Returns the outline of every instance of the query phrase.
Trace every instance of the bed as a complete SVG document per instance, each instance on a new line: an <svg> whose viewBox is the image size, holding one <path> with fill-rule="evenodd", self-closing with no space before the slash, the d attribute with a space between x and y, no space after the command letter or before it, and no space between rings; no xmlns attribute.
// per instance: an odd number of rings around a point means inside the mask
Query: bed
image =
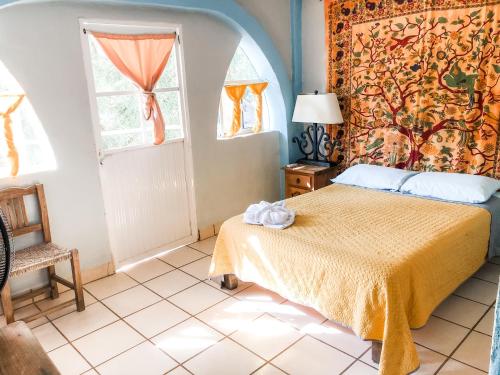
<svg viewBox="0 0 500 375"><path fill-rule="evenodd" d="M462 283L475 273L483 264L488 254L492 216L487 207L452 203L338 184L334 184L319 190L287 200L287 206L296 210L297 216L293 226L282 231L244 224L241 215L231 218L222 225L216 244L210 269L210 276L233 275L242 280L254 282L295 302L312 307L328 318L352 328L361 338L384 344L373 347L380 350L380 374L407 374L419 367L419 361L410 329L424 326L434 309Z"/></svg>

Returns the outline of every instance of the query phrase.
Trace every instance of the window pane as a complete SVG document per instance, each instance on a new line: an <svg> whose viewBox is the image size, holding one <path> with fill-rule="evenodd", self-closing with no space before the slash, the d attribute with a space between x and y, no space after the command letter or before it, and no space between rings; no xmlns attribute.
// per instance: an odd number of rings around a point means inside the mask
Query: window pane
<svg viewBox="0 0 500 375"><path fill-rule="evenodd" d="M179 86L178 82L177 69L176 50L174 46L168 62L166 67L163 73L157 83L156 87L157 89L164 88L170 88Z"/></svg>
<svg viewBox="0 0 500 375"><path fill-rule="evenodd" d="M256 96L251 93L249 89L247 89L245 95L242 100L242 118L243 116L242 129L253 128L257 121L256 112Z"/></svg>
<svg viewBox="0 0 500 375"><path fill-rule="evenodd" d="M50 170L55 168L56 164L55 158L51 147L42 125L31 104L28 97L26 95L22 100L20 105L11 115L12 127L14 142L19 155L19 175L45 170ZM0 96L0 111L4 111L18 100L17 94L23 94L23 90L14 77L10 73L5 65L0 60ZM0 177L8 176L10 173L10 161L7 157L7 146L3 129L0 133ZM4 123L0 115L0 124Z"/></svg>
<svg viewBox="0 0 500 375"><path fill-rule="evenodd" d="M114 134L102 134L102 145L104 150L118 149L127 147L143 145L144 143L143 132L134 132L136 133Z"/></svg>
<svg viewBox="0 0 500 375"><path fill-rule="evenodd" d="M171 129L167 128L166 131L166 138L167 140L174 139L178 139L183 138L183 132L181 128L175 128Z"/></svg>
<svg viewBox="0 0 500 375"><path fill-rule="evenodd" d="M181 115L180 108L180 96L178 91L173 91L171 92L165 92L157 93L157 99L159 103L161 109L165 124L165 138L170 139L183 138Z"/></svg>
<svg viewBox="0 0 500 375"><path fill-rule="evenodd" d="M224 136L228 133L232 123L233 111L233 102L229 98L226 92L223 88L221 95L221 100L219 110L219 122L221 127L219 131L220 136Z"/></svg>
<svg viewBox="0 0 500 375"><path fill-rule="evenodd" d="M250 60L243 50L239 46L234 55L228 70L226 77L227 82L247 80L258 80L259 77L255 69Z"/></svg>
<svg viewBox="0 0 500 375"><path fill-rule="evenodd" d="M7 156L7 147L6 143L5 138L3 135L3 132L0 132L0 174L3 178L3 176L8 176L10 171L10 162Z"/></svg>
<svg viewBox="0 0 500 375"><path fill-rule="evenodd" d="M37 134L37 132L33 124L37 119L36 114L33 109L28 100L25 98L18 109L13 113L12 118L13 122L15 123L17 128L21 128L23 134L23 138L28 141L38 141L42 135Z"/></svg>
<svg viewBox="0 0 500 375"><path fill-rule="evenodd" d="M44 158L42 146L39 144L27 144L25 148L25 156L24 154L22 158L21 156L21 161L25 160L25 162L29 160L32 164L33 169L36 170L43 168L44 162Z"/></svg>
<svg viewBox="0 0 500 375"><path fill-rule="evenodd" d="M103 131L130 129L137 129L141 127L139 99L137 95L120 95L116 96L97 97L97 100L100 124Z"/></svg>
<svg viewBox="0 0 500 375"><path fill-rule="evenodd" d="M91 60L94 74L95 87L97 92L124 91L134 91L138 89L133 84L133 83L120 73L116 67L112 63L105 54L95 39L89 35Z"/></svg>

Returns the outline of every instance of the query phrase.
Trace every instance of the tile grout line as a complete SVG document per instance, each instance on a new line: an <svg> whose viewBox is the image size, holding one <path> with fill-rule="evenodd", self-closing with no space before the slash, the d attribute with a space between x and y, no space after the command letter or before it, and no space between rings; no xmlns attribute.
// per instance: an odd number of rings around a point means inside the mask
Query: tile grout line
<svg viewBox="0 0 500 375"><path fill-rule="evenodd" d="M194 318L206 325L213 330L219 333L223 336L220 340L199 352L183 362L182 361L182 365L186 363L225 339L227 339L235 343L247 351L255 355L264 361L263 365L254 371L254 372L269 363L280 370L287 374L287 372L283 370L263 357L253 351L237 341L231 337L235 333L241 329L236 329L227 334L220 331L216 328L210 325L210 323L204 321L199 318L198 315L207 310L214 307L220 303L229 299L232 297L239 301L243 301L234 296L241 293L245 290L252 286L248 285L245 289L239 291L233 295L203 310L192 316ZM266 312L261 312L263 313L250 320L252 322L266 315L270 315ZM302 339L301 337L289 346L291 346ZM287 302L285 301L281 302L280 304ZM288 348L282 351L288 350ZM279 356L282 352L281 352L278 354Z"/></svg>
<svg viewBox="0 0 500 375"><path fill-rule="evenodd" d="M157 257L154 258L174 268L166 272L151 279L141 282L124 271L125 275L137 283L137 284L102 299L96 298L89 290L84 289L94 298L108 310L116 316L118 316L118 320L91 332L93 333L100 329L104 328L121 320L133 330L146 340L120 353L98 365L99 366L128 351L146 342L153 344L152 339L179 325L192 318L193 318L217 332L221 334L222 338L213 344L184 361L180 363L160 348L157 348L175 361L174 362L180 364L174 368L181 367L188 371L183 365L184 364L220 342L226 338L232 341L246 350L256 355L264 361L264 364L251 373L254 373L267 365L273 366L284 371L270 361L275 359L307 336L349 356L355 360L341 373L346 371L358 361L374 368L360 359L371 349L368 348L356 358L349 354L307 333L302 333L300 329L276 316L269 312L263 312L252 320L256 320L266 315L283 323L302 334L303 335L269 360L267 360L238 342L230 336L241 329L237 329L227 335L201 320L198 315L229 299L233 298L242 301L236 296L253 285L252 283L236 293L230 294L223 291L211 283L209 279L202 280L180 268L212 256L186 244L187 247L204 255L202 257L177 267ZM148 338L125 321L126 318L149 307L162 301L167 301L186 313L190 317L184 320L149 338ZM202 283L226 294L226 297L212 305L194 314L183 309L167 299ZM135 312L122 317L117 314L103 302L106 299L134 288L140 285L158 296L161 300L140 309ZM143 284L176 270L178 270L198 280L198 282L167 297L163 297ZM481 334L485 336L490 336L474 329L489 311L495 302L491 306L462 296L456 295L461 298L475 302L488 307L486 311L479 319L473 327L469 328L462 325L437 316L435 317L461 327L465 328L470 331L440 366L436 372L440 370L473 331ZM71 311L52 320L46 316L47 322L40 324L39 326L49 323L59 332L53 321L70 314L75 311ZM85 360L90 365L93 370L97 371L93 365L74 347L72 342L61 332L62 335L67 341ZM31 301L39 311L40 309L36 303L41 301ZM471 277L493 284L495 283L475 277ZM56 350L67 344L51 349L51 351ZM89 333L74 340L75 341L90 334ZM468 366L475 367L463 362L457 360L458 362L463 363ZM94 281L101 280L112 275L109 275ZM325 320L318 324L323 325L328 319ZM285 300L278 304L283 304L287 302L286 298ZM431 349L426 348L437 353L442 354ZM423 347L425 345L417 344ZM20 307L25 307L30 305Z"/></svg>
<svg viewBox="0 0 500 375"><path fill-rule="evenodd" d="M489 280L473 275L473 276L469 277L471 278L492 284L496 285L497 287L498 285L498 283L497 282L493 282Z"/></svg>
<svg viewBox="0 0 500 375"><path fill-rule="evenodd" d="M304 337L307 336L321 342L326 345L347 355L355 359L353 363L350 364L344 371L346 370L356 362L359 360L363 363L373 368L374 367L364 362L360 359L366 352L370 350L370 347L365 351L357 358L353 357L352 355L341 350L329 344L324 342L321 340L307 334L302 334L304 335L287 348L271 359L274 359L285 351L291 346L292 346L299 341ZM191 317L195 318L216 331L222 334L223 336L228 337L238 331L238 329L234 331L227 335L224 334L208 324L202 321L194 315L182 309L181 310L187 313L190 317L172 326L165 330L151 337L151 339L160 335L191 318ZM110 309L103 301L94 296L90 291L86 291L90 294L95 298L96 298L96 302L100 302L103 305L115 315L119 317L119 320L123 320L127 317L134 314L147 308L147 306L135 312L123 317L123 318ZM264 312L254 319L255 320L267 314L268 315L290 326L294 329L300 332L297 328L287 322L282 320L278 317L275 317L272 313ZM172 303L166 299L181 292L194 286L204 282L205 280L197 283L170 296L165 298L159 295L155 292L151 290L154 294L159 296L162 300L166 300L167 302ZM196 314L196 315L200 314L205 311L226 300L230 297L233 297L242 292L243 290L233 295L229 295L228 297L201 311ZM111 298L110 297L126 291L134 288L141 285L150 290L149 288L141 283L137 284L139 285L135 285L122 291L109 296L103 299ZM106 327L117 322L118 320L113 322L91 332L87 334L77 338L75 341L79 339L97 331L98 330ZM449 322L453 324L461 326L461 327L469 329L470 328L465 327L453 322L438 317L436 317ZM436 353L443 355L443 353L436 352L436 351L426 347L424 345L418 344L423 347ZM145 342L144 341L133 347L126 350L125 352L132 349L137 346ZM193 358L207 349L205 349L192 357L189 360ZM478 323L484 316L489 310L489 308L484 315L479 319ZM104 362L105 363L116 357L112 357ZM206 285L212 286L214 289L218 290L216 287L209 284ZM283 304L287 302L286 299L279 304ZM325 323L329 319L325 319L321 324ZM174 270L170 270L163 274L164 275ZM238 343L239 345L248 350L246 347ZM160 302L160 301L148 306L149 307ZM268 360L263 366L271 361L272 360ZM236 342L232 337L231 340ZM250 287L251 285L244 289L244 290ZM135 328L131 327L135 332ZM146 338L147 341L151 341L150 340ZM126 321L125 324L129 325ZM217 342L223 341L222 339ZM116 356L124 353L124 352L121 353ZM179 306L173 304L177 307ZM87 361L85 357L82 355L85 359ZM445 361L443 365L447 362ZM260 358L265 359L259 356ZM159 277L163 275L157 276ZM142 335L142 333L141 336L146 337ZM68 340L70 343L72 342ZM183 270L180 271L184 272ZM71 312L67 313L70 314ZM52 322L52 320L49 321ZM204 258L199 258L202 259ZM179 268L174 268L177 269ZM56 318L57 319L60 317ZM477 332L480 333L482 332ZM167 354L169 353L164 353Z"/></svg>
<svg viewBox="0 0 500 375"><path fill-rule="evenodd" d="M168 271L161 275L156 276L156 277L149 280L145 281L146 282L153 280L156 278L160 277L177 269L178 270L188 275L189 276L193 277L194 276L181 269L180 268L205 258L210 257L210 255L207 255L200 258L182 265L179 267L174 266L167 262L163 261L163 260L158 258L154 258L154 259L158 259L171 266L175 268L173 269ZM165 297L159 296L163 299L166 300L171 303L173 303L167 299L186 290L196 285L197 285L201 284L199 282L195 284L178 292L173 294L170 296L163 298ZM322 341L322 340L318 339L313 336L309 336L333 348L342 352L343 353L351 357L353 356L329 344ZM460 326L469 330L469 328L443 318L436 316L434 316L440 319L444 320L450 323ZM465 297L459 296L457 294L457 296L474 302L483 305L488 306L483 303L469 299ZM219 289L212 285L208 283L205 282L208 280L206 279L200 281L206 284L210 286L217 290L219 290ZM418 344L421 346L436 353L443 355L443 353L440 353L433 350L424 346L425 345ZM228 299L229 298L225 298L225 299L207 308L208 309L213 307L219 303L220 303ZM149 290L151 290L153 293L158 294L157 293L150 289L145 285L144 284L139 282L140 285L142 285ZM287 323L278 318L271 314L269 314L273 317L284 323ZM134 287L139 286L137 285L134 286L123 291L115 294L114 295L121 293ZM191 246L187 245L188 247L201 253L198 249L192 248ZM241 291L232 295L228 295L233 297L240 293ZM206 310L203 310L196 314L196 315L201 314L201 313ZM135 281L138 281L134 279L133 278L133 277L127 274L127 275ZM280 302L280 304L284 304L287 300ZM192 315L190 313L184 310L182 311L184 311L190 315ZM164 331L155 336L160 335L166 331ZM230 334L233 335L237 330L236 330ZM322 324L329 319L325 319L326 320L321 323ZM208 325L210 328L215 329L209 325ZM173 304L177 307L180 307L175 304ZM265 313L259 316L260 317L265 314ZM215 330L219 333L221 331ZM109 297L105 297L107 298L111 297L112 295L109 296ZM136 311L138 312L142 310L143 309ZM102 304L102 300L98 300L101 302ZM168 329L175 327L173 326ZM361 360L361 362L366 363ZM196 279L201 280L199 279L195 277ZM249 286L247 288L251 286L249 284ZM370 366L369 364L366 365ZM133 314L128 315L129 316ZM305 334L308 335L310 334Z"/></svg>
<svg viewBox="0 0 500 375"><path fill-rule="evenodd" d="M452 357L467 339L471 334L473 332L475 332L474 329L487 314L490 311L487 308L486 312L481 315L481 316L473 326L469 330L465 336L459 343L455 348L447 357L443 363L439 366L435 373L436 374L440 373L439 372L446 364L450 359L456 360L456 359ZM476 369L482 371L484 370L479 369L476 367L469 364L465 364ZM464 362L460 361L458 361L462 363Z"/></svg>
<svg viewBox="0 0 500 375"><path fill-rule="evenodd" d="M370 351L371 351L371 347L370 347L362 353L358 358L356 362L361 362L361 363L370 367L378 371L378 368L374 366L363 361L362 358L364 355Z"/></svg>
<svg viewBox="0 0 500 375"><path fill-rule="evenodd" d="M102 303L102 301L99 301L105 308L109 310L112 314L116 315L119 319L92 332L93 333L97 332L97 331L116 323L121 321L130 328L142 337L144 340L129 348L116 354L102 362L92 367L96 368L116 358L122 354L135 348L145 343L145 342L149 342L156 347L156 346L150 339L135 328L113 311L107 306ZM179 365L179 362L177 361L167 353L165 353L166 355ZM75 340L75 341L80 339L91 334L91 333L83 336Z"/></svg>
<svg viewBox="0 0 500 375"><path fill-rule="evenodd" d="M263 367L269 366L273 367L277 369L287 375L291 375L290 374L277 366L269 361L268 361L250 373L249 375L254 375L261 370L265 368Z"/></svg>
<svg viewBox="0 0 500 375"><path fill-rule="evenodd" d="M68 339L68 337L52 322L49 318L49 324L50 324L60 333L70 346L71 347L79 354L90 367L90 369L84 370L82 374L86 372L86 371L90 371L91 369L97 371L93 365L74 345L72 341ZM51 351L47 352L47 354L53 351L61 348L67 344L64 344L58 348Z"/></svg>
<svg viewBox="0 0 500 375"><path fill-rule="evenodd" d="M125 271L119 272L112 275L108 275L98 279L92 281L84 285L83 288L90 294L95 298L101 302L101 300L88 290L86 286L88 285L107 278L119 274L124 274L131 279L137 283L136 285L132 286L121 291L107 296L103 299L109 298L116 295L131 289L139 285L142 285L147 288L148 287L143 284L163 276L176 270L178 270L186 274L191 277L193 277L199 280L198 278L192 275L181 269L181 268L200 260L211 256L203 252L197 251L199 250L193 249L204 255L199 258L184 264L178 267L171 264L155 256L150 259L156 259L172 267L172 269L143 282L141 282L130 275Z"/></svg>
<svg viewBox="0 0 500 375"><path fill-rule="evenodd" d="M303 337L307 336L308 337L316 340L346 355L355 359L355 361L359 359L361 357L355 357L355 356L340 349L316 337L309 333L302 333L302 329L300 329L285 321L275 316L268 312L263 313L267 314L283 323L288 325L303 335ZM323 326L325 322L331 321L329 319L325 318L319 325ZM368 350L370 350L370 348L366 349L361 355L362 356ZM366 341L359 337L360 336L354 335L359 339L365 341ZM286 300L279 304L283 304L289 300Z"/></svg>
<svg viewBox="0 0 500 375"><path fill-rule="evenodd" d="M477 303L478 303L485 306L489 306L491 305L475 300L453 293L451 295L462 298L463 299Z"/></svg>
<svg viewBox="0 0 500 375"><path fill-rule="evenodd" d="M101 327L87 333L72 340L75 341L87 336L101 329L109 326L121 320L128 324L124 319L128 317L142 311L163 301L167 302L173 305L177 308L181 310L192 317L191 313L190 313L176 305L167 299L158 295L162 299L148 306L142 308L126 316L122 317L116 313L101 300L97 299L97 301L91 305L99 303L112 312L118 319ZM189 317L180 322L153 336L152 338L157 336L174 327L189 319ZM52 322L77 311L73 311L60 317L58 317L53 320L48 320ZM223 301L227 299L232 296L228 296L224 299L207 308L208 309ZM181 292L201 283L203 282L199 282L187 288L181 291ZM132 289L130 288L124 290L125 291ZM204 311L203 309L200 313Z"/></svg>
<svg viewBox="0 0 500 375"><path fill-rule="evenodd" d="M87 289L87 292L93 296L95 299L96 297L96 302L99 302L109 310L116 316L120 319L111 323L80 337L76 339L75 340L75 341L81 338L97 331L98 330L106 327L117 322L117 321L121 320L131 328L135 331L137 332L148 341L152 342L148 338L141 333L137 331L134 327L132 327L120 316L113 311L106 305L103 302L104 299L109 298L114 295L124 292L138 286L138 285L142 285L148 289L149 290L150 289L146 286L139 282L139 284L137 285L132 286L122 291L109 296L103 299L98 298L89 291ZM265 361L264 366L268 363L273 359L280 355L290 347L294 345L294 344L303 339L306 335L304 335L299 338L286 348L275 356L270 360L268 361L264 358L255 353L236 341L232 338L229 336L232 335L239 330L238 329L233 332L232 332L228 335L222 334L223 338L217 342L224 340L222 339L227 338L234 342L245 349L256 355ZM184 322L192 317L200 321L204 324L205 324L212 329L214 329L214 328L202 321L194 315L182 309L180 309L186 312L190 317L163 331L152 337L152 338L156 337L160 335L179 324L180 324ZM128 351L145 342L146 341L142 341L142 342L120 353L115 356L110 358L103 362L104 363L105 363L122 354L127 351ZM211 306L206 309L201 311L196 314L200 314L204 311L211 308L220 303L230 298L231 296L230 294L229 296ZM254 319L252 320L256 320L267 314L269 316L276 319L281 320L265 312L263 312L263 313ZM294 327L286 322L282 322L288 325L292 328L299 331L300 334L302 332L295 327ZM182 363L184 363L200 354L201 352L200 352L199 352L191 358ZM183 290L183 291L197 285L201 283L197 283L193 285ZM81 354L84 359L88 362L88 360L75 348L79 354ZM166 300L172 296L165 298L161 297L163 296L158 296L163 299L161 300ZM244 289L234 294L233 296L235 296L243 291ZM174 270L170 270L163 274L164 275L168 273L173 271ZM279 304L283 304L288 300L284 300ZM127 276L136 281L134 278L127 274ZM214 286L207 284L215 289L218 289ZM207 257L203 257L197 260L203 259ZM328 320L326 319L321 323L323 323ZM99 363L96 367L103 364ZM179 269L179 267L174 267L175 269ZM185 273L187 273L183 270L179 270L181 271ZM168 353L164 353L166 354L170 357L171 357ZM337 349L332 346L333 349L339 350ZM215 330L216 331L222 333L221 331ZM273 364L271 365L273 365L278 368L280 368ZM206 349L202 351L208 350L208 348L206 348ZM178 363L175 359L173 360L177 363ZM245 290L246 289L252 285L249 285ZM93 366L89 363L92 367L93 368L95 367ZM186 265L184 265L180 267L184 267ZM72 342L68 340L71 344L72 344ZM202 282L206 281L207 280L203 280ZM330 347L331 345L326 344ZM156 294L153 290L152 292ZM177 308L178 306L174 304ZM323 341L319 340L318 341L322 342ZM356 360L355 358L353 364ZM196 261L198 260L191 262L192 263ZM182 292L182 291L178 292L178 293ZM177 294L176 292L174 295ZM131 313L129 316L132 315ZM315 337L314 339L317 340ZM351 357L353 356L348 355Z"/></svg>
<svg viewBox="0 0 500 375"><path fill-rule="evenodd" d="M77 351L94 370L99 366L136 347L142 344L147 341L156 346L153 342L133 327L120 316L112 310L104 303L102 299L97 298L93 293L86 289L89 294L97 300L94 304L98 302L102 305L119 319L90 332L71 341L57 328L51 319L46 317L49 322L53 324L56 328L73 348ZM75 341L87 336L113 324L117 323L118 321L122 321L128 326L142 336L145 340L130 348L124 351L119 353L103 362L95 366L92 365L83 354L79 352L77 348L73 345L73 341ZM153 338L182 323L194 316L190 313L182 309L165 298L159 295L155 292L151 290L156 295L161 298L161 300L147 307L149 307L162 301L169 302L189 315L190 317L172 326L150 338ZM120 292L111 295L103 299L109 298L116 295L141 285L150 290L148 287L139 282L138 284L125 289ZM183 290L168 297L169 298L174 295L179 293L203 282L204 281L200 281L195 284ZM223 301L229 298L231 296L227 295L227 297L213 305L207 308L210 308ZM168 354L159 348L157 348L166 354L170 358L179 364L180 363ZM76 311L72 311L60 317L55 318L54 321L64 316L71 314ZM133 313L126 316L127 317L134 314L147 308L145 307ZM163 274L164 275L178 268L174 266L174 269L169 271ZM127 274L132 280L137 281L131 277ZM185 273L183 270L179 270ZM34 305L38 308L39 310L38 306ZM206 258L204 257L199 259ZM109 275L105 277L109 277Z"/></svg>
<svg viewBox="0 0 500 375"><path fill-rule="evenodd" d="M469 330L473 328L469 327L463 325L459 323L454 322L448 319L435 315L430 315L433 317L447 322L460 327L464 328L468 330ZM418 330L423 328L426 326L414 329L411 330ZM487 312L489 311L489 307L486 311ZM475 326L476 324L472 325ZM483 317L483 315L480 316Z"/></svg>
<svg viewBox="0 0 500 375"><path fill-rule="evenodd" d="M182 323L191 318L192 317L196 319L201 321L204 324L208 326L216 331L221 333L224 336L229 338L230 335L234 334L234 333L239 330L236 330L227 335L224 334L208 324L200 320L199 318L184 310L189 316L190 314L190 318L184 320L162 332L152 337L153 338L160 335L169 330L177 325ZM261 315L260 315L253 320L255 320L261 317L266 314L286 324L287 324L296 330L300 331L295 327L287 322L283 321L278 317L276 317L270 313L265 312ZM204 310L203 310L196 314L196 315L200 314L204 311L211 308L220 303L228 299L229 299L229 297L233 297L242 292L244 290L242 290L231 296L230 294L227 299L226 298L218 302ZM350 366L343 371L345 371L350 367L356 362L359 360L363 363L373 368L373 367L368 364L367 364L361 360L360 359L366 352L370 350L369 347L367 350L360 355L357 359L355 358L354 362L350 364ZM272 358L273 359L280 355L290 347L292 346L306 336L306 335L310 337L309 334L304 334L304 335L281 352L279 354ZM96 302L100 302L102 304L115 315L119 316L117 315L119 314L114 313L110 308L103 303L103 301L95 297L92 293L88 291L94 298L96 298ZM478 323L479 323L489 310L489 308L480 318L473 328L470 329L472 331L474 327L476 327ZM312 337L314 339L319 341L335 349L335 350L339 350L339 349L318 339L314 337ZM137 346L140 345L145 342L145 341L143 341L135 346L130 348L123 352L118 354L117 356L124 353L125 352L132 349ZM138 285L135 285L122 291L123 292L131 289L138 286ZM453 322L449 321L447 322L449 322L456 325L469 329L469 328L465 327ZM264 366L268 363L272 365L276 366L270 362L272 360L268 360L263 366ZM75 348L76 351L88 362L86 358ZM118 322L116 321L100 328L98 329L101 329L109 325ZM149 339L148 339L143 335L139 332L140 335L146 338L146 342L151 340ZM444 365L447 361L447 360L443 362L443 363L438 370L444 366ZM219 289L214 286L209 284L206 284L213 287L213 288L217 290ZM340 351L349 356L352 357L352 355L351 355L340 350ZM167 300L167 298L162 298L164 297L157 295L163 300ZM283 300L280 304L283 304L287 302L287 300ZM202 352L199 352L199 353L190 358L189 360L195 357ZM102 363L105 363L116 357L113 357ZM442 354L431 349L426 347L428 349L432 351L437 353ZM329 319L325 319L321 324L325 323ZM239 345L248 350L246 347L238 343ZM174 270L172 270L162 274L164 275L170 272ZM200 282L199 282L195 284L190 287L200 284ZM119 317L119 320L125 320L121 317ZM443 319L439 317L437 318L447 321L446 319ZM237 343L234 339L230 338L231 340ZM145 286L141 283L138 284L148 288ZM137 311L138 312L148 307L146 307L142 309ZM246 289L250 287L252 285L248 285ZM128 316L132 315L136 312L133 313L126 316ZM425 347L424 345L419 344L420 346ZM132 326L131 328L135 331L136 331ZM78 338L74 340L76 340L82 338L80 337ZM72 344L72 342L68 340L68 342ZM48 319L49 320L52 324L52 320ZM92 333L96 331L98 331L97 330L90 332ZM170 357L167 352L164 354L168 355ZM451 357L452 353L447 359ZM152 293L156 294L153 290ZM162 301L159 301L155 303L158 303ZM469 336L467 335L464 339L465 341L465 338ZM222 339L217 342L219 342L224 339ZM183 290L190 289L188 288L187 288ZM119 294L118 292L114 295ZM173 360L178 363L175 359ZM205 279L204 281L200 281L202 282L206 281ZM125 323L128 325L127 321ZM483 335L488 336L488 335L483 334ZM460 343L458 346L462 345ZM261 358L265 360L265 359L259 356ZM91 365L93 369L95 368ZM468 364L464 363L465 364L471 366ZM62 336L66 338L64 335ZM463 363L463 362L459 361L459 362ZM67 313L70 314L71 312ZM212 344L210 347L213 346ZM56 348L52 349L55 350ZM83 337L87 335L82 336ZM60 317L56 318L57 319Z"/></svg>
<svg viewBox="0 0 500 375"><path fill-rule="evenodd" d="M215 329L203 321L202 321L194 315L176 305L170 301L166 300L176 294L180 293L192 287L201 283L205 285L211 286L203 282L206 280L203 280L166 298L159 295L153 291L152 292L156 294L164 301L169 302L189 315L189 317L178 323L155 335L150 338L148 338L132 326L126 321L116 313L109 308L103 301L104 300L99 299L89 291L86 291L91 295L106 308L119 318L119 319L113 322L91 332L76 339L75 341L91 334L101 329L111 325L121 320L122 321L133 330L143 337L146 340L130 348L118 354L95 366L96 367L108 362L122 354L130 350L131 350L147 341L156 347L157 347L155 343L151 341L153 338L158 336L192 318L194 318L200 321L211 329ZM220 303L228 299L233 296L224 293L227 297L221 300L196 314L200 314L206 310L211 308ZM170 358L180 365L175 367L183 367L184 369L183 363L187 362L187 360L180 364L176 359L172 357L166 352L159 347L157 348L164 353ZM126 289L121 292L114 294L115 295L126 291L138 286L139 285L143 286L149 290L149 288L141 283L138 284ZM202 352L199 352L189 359L189 360L195 357ZM178 268L174 266L174 268L185 273L185 271ZM84 357L87 362L89 361L75 348L76 351ZM163 274L164 275L174 270L170 270ZM226 337L224 334L222 339L217 342L221 341ZM241 293L244 289L236 293L236 294ZM135 314L136 312L128 315L129 316ZM160 300L154 304L162 302ZM138 312L148 307L142 309L137 311ZM205 257L198 259L199 260L205 258ZM91 365L94 370L96 369ZM111 297L112 295L110 296L105 298ZM71 343L73 342L67 340ZM211 345L210 347L216 344ZM251 286L249 285L247 288ZM149 305L151 306L155 304Z"/></svg>
<svg viewBox="0 0 500 375"><path fill-rule="evenodd" d="M302 335L302 336L286 348L276 355L267 362L270 362L282 354L292 346L301 341L304 337L308 337L315 340L340 352L354 359L353 363L357 361L360 357L356 357L328 343L327 343L316 337L315 337L308 333L302 333L302 330L296 327L290 323L283 320L273 315L269 312L263 312L263 314L256 318L251 321L255 321L265 315L275 319L295 330ZM325 318L325 320L318 324L322 325L329 320ZM280 305L285 303L290 300L286 300L279 303ZM227 336L232 335L240 330L238 329ZM366 349L361 355L362 356L365 352L371 348ZM283 371L283 370L273 363L273 365ZM246 348L243 344L239 344L242 346Z"/></svg>

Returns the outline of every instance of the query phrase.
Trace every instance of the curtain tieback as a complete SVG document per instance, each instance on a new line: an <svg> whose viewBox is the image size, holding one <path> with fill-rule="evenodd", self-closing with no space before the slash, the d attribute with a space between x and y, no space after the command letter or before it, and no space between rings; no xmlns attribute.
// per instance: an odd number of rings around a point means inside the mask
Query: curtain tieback
<svg viewBox="0 0 500 375"><path fill-rule="evenodd" d="M144 116L146 120L150 120L153 114L154 109L156 100L156 93L151 91L144 91L146 90L142 91L142 95L145 97Z"/></svg>
<svg viewBox="0 0 500 375"><path fill-rule="evenodd" d="M4 134L6 142L7 148L7 157L9 158L11 166L11 176L15 176L18 174L19 166L19 156L14 142L14 138L12 128L12 124L10 115L19 107L25 96L24 94L22 95L11 95L18 98L16 100L4 113L0 112L0 116L3 117L4 123Z"/></svg>

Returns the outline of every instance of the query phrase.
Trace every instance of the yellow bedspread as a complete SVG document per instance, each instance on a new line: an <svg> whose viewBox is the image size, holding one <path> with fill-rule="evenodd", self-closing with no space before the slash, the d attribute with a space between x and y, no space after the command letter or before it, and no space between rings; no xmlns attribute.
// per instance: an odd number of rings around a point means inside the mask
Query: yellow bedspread
<svg viewBox="0 0 500 375"><path fill-rule="evenodd" d="M210 272L212 276L233 273L243 280L254 282L291 300L314 308L328 318L349 326L362 338L384 341L380 365L380 374L406 374L418 368L419 360L409 329L424 326L434 308L480 267L484 262L487 251L491 216L487 210L478 207L435 201L340 185L332 185L317 191L287 200L287 206L297 211L296 223L283 231L244 224L241 215L227 220L222 226L215 247Z"/></svg>

